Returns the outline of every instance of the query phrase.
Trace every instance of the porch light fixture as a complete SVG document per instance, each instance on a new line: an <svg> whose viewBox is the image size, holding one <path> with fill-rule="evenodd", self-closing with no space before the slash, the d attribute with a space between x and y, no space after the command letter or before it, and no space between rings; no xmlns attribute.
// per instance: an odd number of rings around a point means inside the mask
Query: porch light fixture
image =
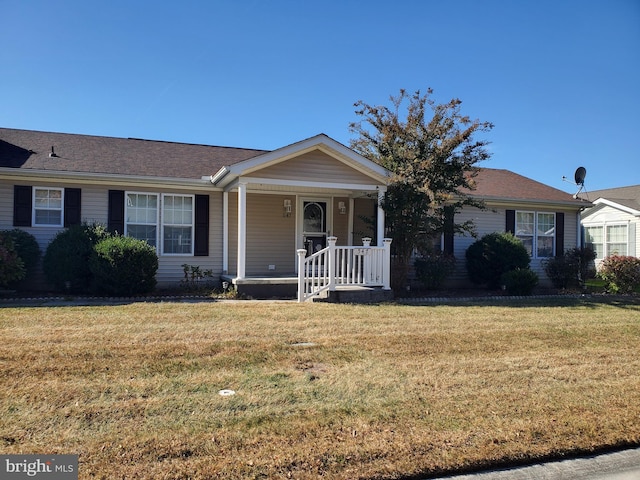
<svg viewBox="0 0 640 480"><path fill-rule="evenodd" d="M291 216L292 208L291 200L289 199L284 199L283 210L283 216L285 217L289 217Z"/></svg>
<svg viewBox="0 0 640 480"><path fill-rule="evenodd" d="M343 215L346 214L346 207L345 202L341 201L338 204L339 213Z"/></svg>

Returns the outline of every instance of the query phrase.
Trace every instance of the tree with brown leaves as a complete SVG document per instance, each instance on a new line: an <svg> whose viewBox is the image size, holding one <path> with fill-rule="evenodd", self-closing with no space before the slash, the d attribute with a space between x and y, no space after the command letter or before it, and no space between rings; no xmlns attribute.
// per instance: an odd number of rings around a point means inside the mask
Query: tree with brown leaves
<svg viewBox="0 0 640 480"><path fill-rule="evenodd" d="M394 176L383 200L386 229L393 242L394 264L392 282L394 289L403 288L406 284L411 259L415 250L423 251L433 244L433 239L444 233L474 235L474 225L469 221L459 224L454 222L455 214L467 205L483 208L483 204L469 195L474 188L474 179L478 170L477 164L491 156L486 147L489 142L473 139L476 132L487 132L493 128L492 123L473 120L461 114L461 100L455 99L440 105L431 98L432 90L423 95L418 91L411 95L401 88L399 96L390 96L391 106L371 106L362 101L355 102L356 113L362 120L350 124L349 130L358 136L349 143L352 149L391 171Z"/></svg>

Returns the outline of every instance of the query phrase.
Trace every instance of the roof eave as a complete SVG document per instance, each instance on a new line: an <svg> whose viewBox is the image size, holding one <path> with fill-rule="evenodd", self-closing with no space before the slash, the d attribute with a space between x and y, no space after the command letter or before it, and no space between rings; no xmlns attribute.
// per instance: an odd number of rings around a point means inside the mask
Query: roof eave
<svg viewBox="0 0 640 480"><path fill-rule="evenodd" d="M4 178L8 178L27 181L36 180L45 182L53 180L64 181L68 183L123 185L168 186L196 188L199 187L205 187L209 190L213 189L208 177L197 179L132 175L92 173L84 172L74 172L31 169L20 169L5 167L0 167L0 173Z"/></svg>

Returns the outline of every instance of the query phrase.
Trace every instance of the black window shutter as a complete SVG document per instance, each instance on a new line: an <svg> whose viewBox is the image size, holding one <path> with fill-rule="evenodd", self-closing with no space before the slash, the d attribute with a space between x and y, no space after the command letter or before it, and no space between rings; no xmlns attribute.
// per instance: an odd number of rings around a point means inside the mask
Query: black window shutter
<svg viewBox="0 0 640 480"><path fill-rule="evenodd" d="M194 243L194 256L209 256L209 195L195 195L195 220Z"/></svg>
<svg viewBox="0 0 640 480"><path fill-rule="evenodd" d="M125 206L124 202L125 192L121 190L109 190L108 195L108 231L112 233L124 234L124 214Z"/></svg>
<svg viewBox="0 0 640 480"><path fill-rule="evenodd" d="M444 207L444 219L443 252L444 254L453 255L454 251L454 208L449 206Z"/></svg>
<svg viewBox="0 0 640 480"><path fill-rule="evenodd" d="M564 233L565 229L564 214L563 212L556 212L556 219L555 232L556 236L555 240L556 256L562 256L564 253Z"/></svg>
<svg viewBox="0 0 640 480"><path fill-rule="evenodd" d="M14 209L13 226L20 227L30 227L32 219L32 186L26 186L14 185Z"/></svg>
<svg viewBox="0 0 640 480"><path fill-rule="evenodd" d="M505 230L507 233L511 233L515 235L515 210L506 210L506 223Z"/></svg>
<svg viewBox="0 0 640 480"><path fill-rule="evenodd" d="M79 224L81 223L81 189L77 188L66 188L64 192L64 228Z"/></svg>

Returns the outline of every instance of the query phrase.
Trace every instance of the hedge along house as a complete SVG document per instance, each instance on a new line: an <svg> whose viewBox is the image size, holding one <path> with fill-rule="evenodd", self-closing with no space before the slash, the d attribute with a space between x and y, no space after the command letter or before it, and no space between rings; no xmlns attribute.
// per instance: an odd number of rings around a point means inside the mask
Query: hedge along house
<svg viewBox="0 0 640 480"><path fill-rule="evenodd" d="M373 237L379 249L383 245L384 217L378 201L386 190L388 171L323 134L271 151L9 129L0 129L0 229L21 228L34 235L43 251L58 231L76 223L95 222L107 225L109 230L146 240L156 248L159 259L158 286L176 285L183 277L183 264L198 266L238 286L239 290L255 295L295 294L298 287L299 251L305 250L309 255L323 249L333 237L338 246L362 245L362 237ZM373 228L363 218L374 218ZM41 277L37 287L47 288Z"/></svg>
<svg viewBox="0 0 640 480"><path fill-rule="evenodd" d="M469 192L472 196L485 202L486 210L468 207L456 215L455 222L460 223L470 220L474 223L478 238L493 232L511 232L522 241L531 257L530 268L538 274L541 286L548 287L552 285L544 270L544 263L547 259L564 254L566 250L582 245L581 237L580 212L591 205L589 202L575 198L567 193L507 170L481 168L474 180L475 190ZM442 250L454 254L457 260L456 270L450 281L452 285L460 287L470 286L466 272L465 261L465 251L476 239L470 236L454 236L444 234L442 240Z"/></svg>

